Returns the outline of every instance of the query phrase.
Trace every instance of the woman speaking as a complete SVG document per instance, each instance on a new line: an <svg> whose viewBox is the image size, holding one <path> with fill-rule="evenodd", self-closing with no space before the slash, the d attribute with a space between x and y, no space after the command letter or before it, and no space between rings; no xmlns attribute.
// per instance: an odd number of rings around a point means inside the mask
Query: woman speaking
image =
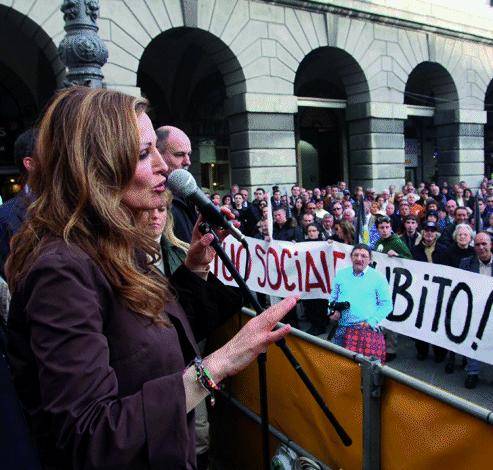
<svg viewBox="0 0 493 470"><path fill-rule="evenodd" d="M156 137L143 100L109 90L74 87L56 94L41 120L30 185L37 199L29 208L27 221L12 241L12 250L6 266L12 298L8 325L10 358L16 387L23 405L45 469L111 468L116 469L156 469L195 468L193 409L225 378L242 370L262 351L289 332L289 325L272 332L277 322L295 305L296 298L288 298L248 322L228 344L201 360L195 341L239 308L241 302L207 271L212 255L210 234L201 238L197 226L184 263L167 281L154 266L159 250L151 235L142 235L141 213L162 206L167 167L156 148Z"/></svg>

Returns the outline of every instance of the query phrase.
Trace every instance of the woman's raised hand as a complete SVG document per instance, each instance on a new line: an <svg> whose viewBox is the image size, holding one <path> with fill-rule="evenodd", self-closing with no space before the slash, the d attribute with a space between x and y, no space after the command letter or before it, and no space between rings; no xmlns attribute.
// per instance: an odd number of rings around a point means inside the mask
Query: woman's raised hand
<svg viewBox="0 0 493 470"><path fill-rule="evenodd" d="M279 340L288 334L291 328L288 324L279 329L272 331L276 325L296 304L299 298L297 297L288 297L278 303L272 306L260 315L253 318L227 343L222 347L204 359L204 363L211 373L214 379L219 382L225 378L236 374L245 368L261 353L266 351L269 345Z"/></svg>

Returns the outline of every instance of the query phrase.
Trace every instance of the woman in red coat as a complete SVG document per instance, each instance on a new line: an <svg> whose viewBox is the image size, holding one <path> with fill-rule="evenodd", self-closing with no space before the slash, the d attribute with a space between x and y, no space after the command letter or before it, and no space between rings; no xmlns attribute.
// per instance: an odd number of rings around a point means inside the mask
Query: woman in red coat
<svg viewBox="0 0 493 470"><path fill-rule="evenodd" d="M55 95L41 122L30 184L38 199L30 206L27 221L13 240L6 269L12 297L8 327L10 356L15 382L44 466L51 469L148 469L195 468L193 409L217 383L243 369L267 346L288 333L289 325L273 332L273 328L297 300L289 298L249 322L232 340L200 362L195 341L239 308L241 302L207 271L212 257L209 236L201 237L196 228L185 262L167 281L152 264L158 257L158 246L138 225L142 211L162 206L167 167L156 148L156 136L142 100L109 90L74 87ZM207 368L213 382L203 377Z"/></svg>

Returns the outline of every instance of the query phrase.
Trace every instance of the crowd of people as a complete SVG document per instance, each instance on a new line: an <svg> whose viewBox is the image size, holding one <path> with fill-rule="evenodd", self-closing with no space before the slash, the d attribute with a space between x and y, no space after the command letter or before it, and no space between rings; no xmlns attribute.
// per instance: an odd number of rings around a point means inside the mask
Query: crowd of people
<svg viewBox="0 0 493 470"><path fill-rule="evenodd" d="M291 194L284 193L275 185L270 192L261 187L256 188L252 198L247 189L233 184L229 194L221 197L219 193L211 194L211 200L218 206L228 206L242 224L240 228L246 235L265 240L269 239L296 242L333 240L352 245L361 241L361 227L357 234L359 222L364 227L369 248L385 254L492 275L491 252L491 238L493 234L493 181L484 176L475 192L463 181L449 185L446 181L441 184L421 182L418 186L409 181L400 189L392 185L378 192L374 189L357 186L352 191L343 180L334 185L310 189L294 184L290 190ZM287 317L293 326L304 329L310 334L326 336L330 323L327 313L327 300L315 301L302 301L297 314ZM438 363L445 362L445 373L453 373L456 369L455 354L436 346L432 346L434 360ZM475 388L479 379L480 364L476 360L466 359L464 363L466 371L465 387ZM397 355L397 334L386 331L386 362L392 361ZM417 359L423 362L429 354L429 345L423 341L415 340ZM272 234L269 230L269 210L272 210ZM358 221L358 213L365 215Z"/></svg>

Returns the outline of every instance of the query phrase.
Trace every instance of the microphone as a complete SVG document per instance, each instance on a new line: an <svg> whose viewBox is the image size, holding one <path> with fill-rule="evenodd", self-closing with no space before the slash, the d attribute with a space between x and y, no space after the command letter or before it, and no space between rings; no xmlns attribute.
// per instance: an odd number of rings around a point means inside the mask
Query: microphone
<svg viewBox="0 0 493 470"><path fill-rule="evenodd" d="M246 248L247 243L245 237L239 229L235 227L233 223L217 208L198 186L193 176L189 171L182 169L177 169L170 174L167 180L167 185L174 195L181 197L194 204L203 217L205 221L215 226L226 230Z"/></svg>

